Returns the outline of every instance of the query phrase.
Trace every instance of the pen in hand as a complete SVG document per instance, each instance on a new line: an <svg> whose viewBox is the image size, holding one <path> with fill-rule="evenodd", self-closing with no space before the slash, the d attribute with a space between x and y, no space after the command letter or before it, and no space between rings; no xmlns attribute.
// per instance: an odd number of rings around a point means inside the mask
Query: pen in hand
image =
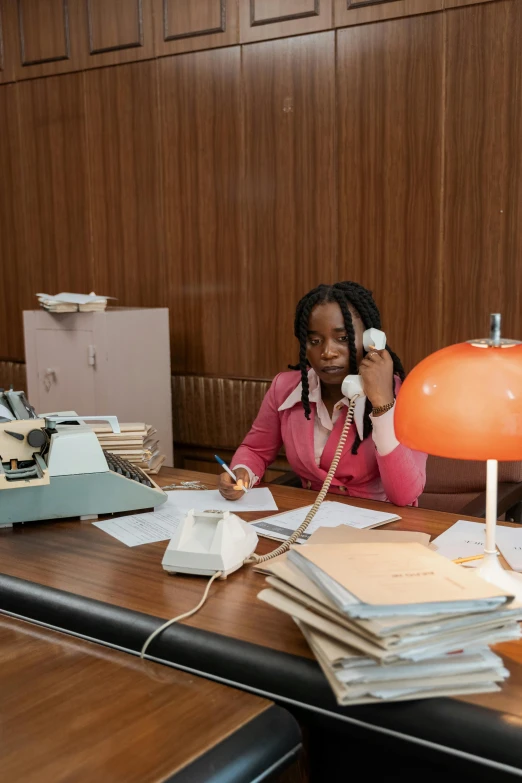
<svg viewBox="0 0 522 783"><path fill-rule="evenodd" d="M244 486L243 482L239 483L237 478L233 472L219 456L214 455L215 459L221 466L231 477L234 480L236 489L242 489L246 494L249 490Z"/></svg>

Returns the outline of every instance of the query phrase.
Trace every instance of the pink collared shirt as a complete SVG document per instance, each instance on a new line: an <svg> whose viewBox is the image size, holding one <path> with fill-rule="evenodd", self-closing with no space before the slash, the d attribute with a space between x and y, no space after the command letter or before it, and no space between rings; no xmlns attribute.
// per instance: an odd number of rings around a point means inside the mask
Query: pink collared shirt
<svg viewBox="0 0 522 783"><path fill-rule="evenodd" d="M348 398L344 397L334 406L333 413L331 417L322 399L320 382L316 372L312 369L308 372L309 390L309 401L316 404L316 415L314 419L314 456L316 465L319 466L324 449L343 408L349 406L350 402ZM373 426L372 437L378 452L383 456L392 452L400 444L395 436L394 423L394 415L395 407L378 417L370 416ZM361 397L355 404L354 420L360 439L363 440L363 424L365 400ZM302 383L299 383L278 409L279 411L288 410L297 404L301 403ZM238 464L233 467L242 467L248 471L251 487L260 480L247 465Z"/></svg>
<svg viewBox="0 0 522 783"><path fill-rule="evenodd" d="M320 383L312 369L309 374L309 397L311 404L311 417L308 421L304 415L301 399L301 379L298 371L280 373L274 380L264 399L253 426L231 461L232 468L245 467L251 476L251 486L256 483L276 457L283 444L290 467L301 479L303 486L316 490L320 489L329 469L344 423L348 402L345 398L338 402L331 418L322 399ZM331 492L377 500L388 500L397 505L415 505L424 488L426 455L409 449L398 442L394 429L394 409L381 416L372 419L372 436L363 439L356 455L350 453L357 433L362 434L365 402L362 398L356 402L353 422L331 486ZM400 378L395 378L396 392L400 387Z"/></svg>

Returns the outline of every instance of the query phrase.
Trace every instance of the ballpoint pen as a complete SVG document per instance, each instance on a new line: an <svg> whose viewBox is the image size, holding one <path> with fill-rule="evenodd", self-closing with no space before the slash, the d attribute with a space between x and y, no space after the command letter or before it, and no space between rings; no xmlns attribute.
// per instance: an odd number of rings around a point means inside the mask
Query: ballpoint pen
<svg viewBox="0 0 522 783"><path fill-rule="evenodd" d="M233 472L219 456L214 455L215 459L232 478L238 487L242 489L247 494L248 490L241 481L240 485L238 484L238 480Z"/></svg>

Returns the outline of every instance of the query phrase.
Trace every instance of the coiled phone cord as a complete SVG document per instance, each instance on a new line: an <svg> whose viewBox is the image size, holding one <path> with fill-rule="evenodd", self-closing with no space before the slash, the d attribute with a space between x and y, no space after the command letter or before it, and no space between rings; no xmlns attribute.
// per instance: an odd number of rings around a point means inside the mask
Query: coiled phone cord
<svg viewBox="0 0 522 783"><path fill-rule="evenodd" d="M354 416L355 403L359 395L355 395L351 400L338 444L329 470L322 487L313 505L302 524L283 544L273 551L263 556L253 554L245 560L245 564L259 564L273 559L289 550L290 546L298 540L307 528L317 512L329 489L337 468ZM209 579L202 597L197 606L193 609L166 622L156 629L147 639L143 645L140 654L143 659L151 642L169 626L196 613L202 607L206 600L212 583L223 574L219 570Z"/></svg>
<svg viewBox="0 0 522 783"><path fill-rule="evenodd" d="M353 419L356 401L360 395L356 395L351 399L342 431L331 465L322 487L312 507L300 527L282 544L278 548L267 554L262 556L253 553L250 557L245 560L245 563L258 564L274 559L287 551L303 534L316 514L329 489L339 463L348 435Z"/></svg>

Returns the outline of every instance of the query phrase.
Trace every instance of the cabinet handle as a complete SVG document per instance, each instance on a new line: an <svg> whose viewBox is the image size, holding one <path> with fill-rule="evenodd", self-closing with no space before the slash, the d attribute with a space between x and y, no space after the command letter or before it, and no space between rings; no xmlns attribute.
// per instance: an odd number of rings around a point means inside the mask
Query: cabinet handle
<svg viewBox="0 0 522 783"><path fill-rule="evenodd" d="M88 365L94 367L96 366L96 349L95 345L89 345L88 348Z"/></svg>

